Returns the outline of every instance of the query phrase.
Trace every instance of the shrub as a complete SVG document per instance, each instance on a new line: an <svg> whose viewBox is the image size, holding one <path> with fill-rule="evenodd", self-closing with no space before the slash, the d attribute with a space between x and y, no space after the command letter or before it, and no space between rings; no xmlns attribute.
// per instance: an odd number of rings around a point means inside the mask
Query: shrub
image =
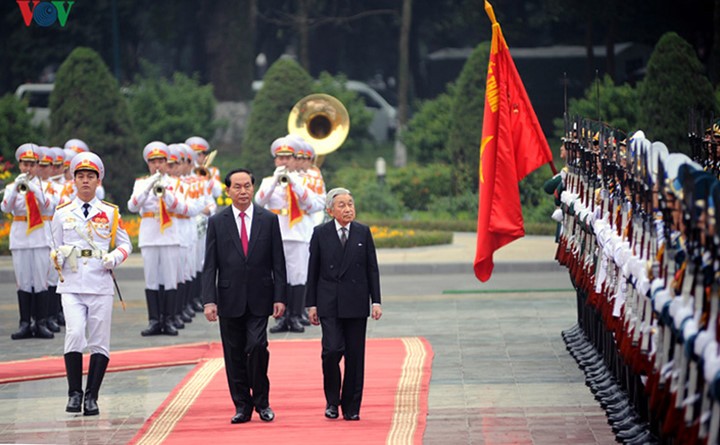
<svg viewBox="0 0 720 445"><path fill-rule="evenodd" d="M449 163L451 159L446 148L452 121L452 109L454 94L454 84L448 84L448 91L439 95L434 99L422 101L419 105L419 109L408 123L407 129L402 132L400 136L403 142L407 146L410 157L420 164L435 162L442 162Z"/></svg>
<svg viewBox="0 0 720 445"><path fill-rule="evenodd" d="M428 206L434 196L442 196L447 197L452 195L451 184L452 168L444 164L430 164L425 166L411 165L404 168L389 169L387 175L387 183L392 193L397 195L400 201L410 210L428 210Z"/></svg>
<svg viewBox="0 0 720 445"><path fill-rule="evenodd" d="M452 180L452 188L453 194L459 194L467 190L476 190L478 186L479 149L482 132L482 125L484 109L485 88L490 47L490 42L484 42L476 47L466 62L458 78L453 103L451 124L447 146L448 154L454 165Z"/></svg>
<svg viewBox="0 0 720 445"><path fill-rule="evenodd" d="M142 158L138 142L134 133L126 100L121 96L118 85L97 53L88 48L79 47L73 50L57 71L54 89L50 96L51 124L50 131L55 145L63 146L69 138L79 138L86 142L92 151L96 153L102 158L106 173L103 182L109 200L118 203L125 203L132 187L135 176L142 171Z"/></svg>
<svg viewBox="0 0 720 445"><path fill-rule="evenodd" d="M27 111L27 104L20 100L14 94L8 94L0 98L0 155L5 159L10 160L14 160L15 149L24 143L31 142L39 143L37 142L38 133L31 124L31 116Z"/></svg>
<svg viewBox="0 0 720 445"><path fill-rule="evenodd" d="M271 160L270 147L274 140L287 134L287 123L289 112L297 101L312 92L312 78L297 62L286 58L281 58L271 65L263 78L263 86L255 97L249 117L241 154L242 165L253 170L257 178L261 178L271 173L274 168Z"/></svg>
<svg viewBox="0 0 720 445"><path fill-rule="evenodd" d="M622 130L626 133L638 127L638 117L640 106L637 90L628 84L616 86L609 75L605 75L602 81L595 82L586 89L582 98L570 98L568 105L568 117L571 122L576 116L600 118L612 127ZM554 119L555 134L558 138L564 136L565 124L562 118ZM598 116L598 94L600 98L600 116Z"/></svg>
<svg viewBox="0 0 720 445"><path fill-rule="evenodd" d="M411 229L401 229L385 227L371 226L371 230L376 247L381 248L403 248L425 246L431 245L448 244L452 242L453 236L452 232L430 231L426 231Z"/></svg>
<svg viewBox="0 0 720 445"><path fill-rule="evenodd" d="M703 114L717 113L717 106L714 99L712 86L705 73L704 67L697 57L691 45L674 32L664 34L657 44L648 62L646 76L638 87L639 91L640 114L639 125L649 139L663 141L671 151L690 152L687 135L688 112L691 108Z"/></svg>
<svg viewBox="0 0 720 445"><path fill-rule="evenodd" d="M128 102L134 125L142 145L154 140L160 140L169 143L183 142L192 135L212 135L219 124L214 119L216 101L214 97L212 85L200 85L197 76L191 78L181 73L175 73L170 80L159 76L154 68L147 63L143 65L144 75L135 77L135 82L130 91Z"/></svg>

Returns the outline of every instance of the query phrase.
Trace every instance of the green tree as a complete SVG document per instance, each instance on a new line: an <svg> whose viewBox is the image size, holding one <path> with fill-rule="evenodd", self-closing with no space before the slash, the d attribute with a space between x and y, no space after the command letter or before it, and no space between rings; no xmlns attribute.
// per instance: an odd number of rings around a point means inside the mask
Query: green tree
<svg viewBox="0 0 720 445"><path fill-rule="evenodd" d="M78 138L86 142L92 151L100 155L105 167L105 178L103 182L109 200L119 204L126 202L132 188L133 179L142 169L142 158L139 145L132 126L126 100L122 97L117 83L97 53L88 48L79 47L72 52L59 68L56 78L55 87L50 97L51 122L50 133L55 145L62 146L69 138Z"/></svg>
<svg viewBox="0 0 720 445"><path fill-rule="evenodd" d="M478 186L479 149L482 132L482 122L484 111L485 89L490 48L490 42L483 42L476 47L465 64L458 78L452 109L452 118L447 146L448 154L455 164L452 180L452 189L454 194L458 194L468 190L475 190Z"/></svg>
<svg viewBox="0 0 720 445"><path fill-rule="evenodd" d="M639 86L639 128L643 129L649 139L663 141L671 151L679 151L689 153L689 146L687 136L688 114L691 109L704 114L717 113L712 86L705 73L704 67L698 59L692 47L676 33L671 32L663 35L657 44L649 60L645 78Z"/></svg>
<svg viewBox="0 0 720 445"><path fill-rule="evenodd" d="M454 84L450 83L447 91L433 99L422 101L419 105L419 109L408 123L407 129L401 135L401 139L408 149L410 160L423 164L433 162L450 162L450 157L446 147L449 136L452 119L452 108L454 97Z"/></svg>
<svg viewBox="0 0 720 445"><path fill-rule="evenodd" d="M586 89L582 98L570 98L568 105L568 118L571 122L576 115L585 118L599 119L614 128L620 129L626 133L638 128L638 115L641 109L637 90L628 84L616 85L608 74L601 81L597 81ZM554 120L555 130L555 136L562 137L565 131L563 118L558 118Z"/></svg>
<svg viewBox="0 0 720 445"><path fill-rule="evenodd" d="M135 129L142 144L155 140L161 140L167 143L181 142L191 135L203 135L209 139L220 124L214 120L216 101L213 95L213 85L200 85L197 76L191 78L181 73L175 73L171 79L159 77L151 67L146 67L146 74L136 77L135 83L130 89L128 102Z"/></svg>
<svg viewBox="0 0 720 445"><path fill-rule="evenodd" d="M263 86L254 99L249 117L242 149L241 158L243 166L253 170L258 178L270 173L273 169L269 148L274 139L288 134L287 123L289 112L298 100L311 93L313 87L311 76L296 62L290 59L283 58L276 61L268 70L264 78Z"/></svg>
<svg viewBox="0 0 720 445"><path fill-rule="evenodd" d="M15 149L22 144L28 142L33 142L38 143L37 139L38 135L36 130L31 124L31 116L27 111L27 104L20 100L14 94L7 94L0 99L0 155L7 161L14 162L14 157Z"/></svg>

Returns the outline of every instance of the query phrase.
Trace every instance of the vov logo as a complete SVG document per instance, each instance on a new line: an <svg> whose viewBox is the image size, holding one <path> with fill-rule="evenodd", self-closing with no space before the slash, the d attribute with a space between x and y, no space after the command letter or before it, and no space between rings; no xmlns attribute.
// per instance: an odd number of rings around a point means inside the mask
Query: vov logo
<svg viewBox="0 0 720 445"><path fill-rule="evenodd" d="M57 21L61 27L65 26L71 9L75 1L48 1L26 0L16 0L22 15L26 27L29 27L33 20L39 27L47 27L51 26Z"/></svg>

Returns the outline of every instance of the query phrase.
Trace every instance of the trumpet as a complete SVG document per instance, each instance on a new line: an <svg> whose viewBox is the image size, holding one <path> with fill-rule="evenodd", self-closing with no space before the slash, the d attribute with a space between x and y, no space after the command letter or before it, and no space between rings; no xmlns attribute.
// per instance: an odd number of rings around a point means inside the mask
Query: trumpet
<svg viewBox="0 0 720 445"><path fill-rule="evenodd" d="M17 186L16 185L17 191L21 194L26 194L29 188L28 183L30 179L27 175L28 174L22 174L18 176L16 180Z"/></svg>
<svg viewBox="0 0 720 445"><path fill-rule="evenodd" d="M165 191L165 186L158 180L156 184L153 187L153 192L157 197L161 197L164 195Z"/></svg>

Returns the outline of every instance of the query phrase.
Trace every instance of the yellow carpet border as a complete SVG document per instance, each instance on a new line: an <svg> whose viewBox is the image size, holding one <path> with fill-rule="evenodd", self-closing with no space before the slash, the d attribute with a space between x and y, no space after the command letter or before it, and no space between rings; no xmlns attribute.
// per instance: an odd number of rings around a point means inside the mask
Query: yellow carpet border
<svg viewBox="0 0 720 445"><path fill-rule="evenodd" d="M154 421L142 437L138 440L137 445L152 445L162 443L172 431L176 425L184 416L204 389L214 377L224 366L224 358L215 358L207 361L202 366L182 388Z"/></svg>
<svg viewBox="0 0 720 445"><path fill-rule="evenodd" d="M414 443L414 436L418 426L420 410L420 398L424 364L428 353L422 341L418 337L401 338L406 349L406 354L396 393L394 412L390 430L385 443L395 445Z"/></svg>

